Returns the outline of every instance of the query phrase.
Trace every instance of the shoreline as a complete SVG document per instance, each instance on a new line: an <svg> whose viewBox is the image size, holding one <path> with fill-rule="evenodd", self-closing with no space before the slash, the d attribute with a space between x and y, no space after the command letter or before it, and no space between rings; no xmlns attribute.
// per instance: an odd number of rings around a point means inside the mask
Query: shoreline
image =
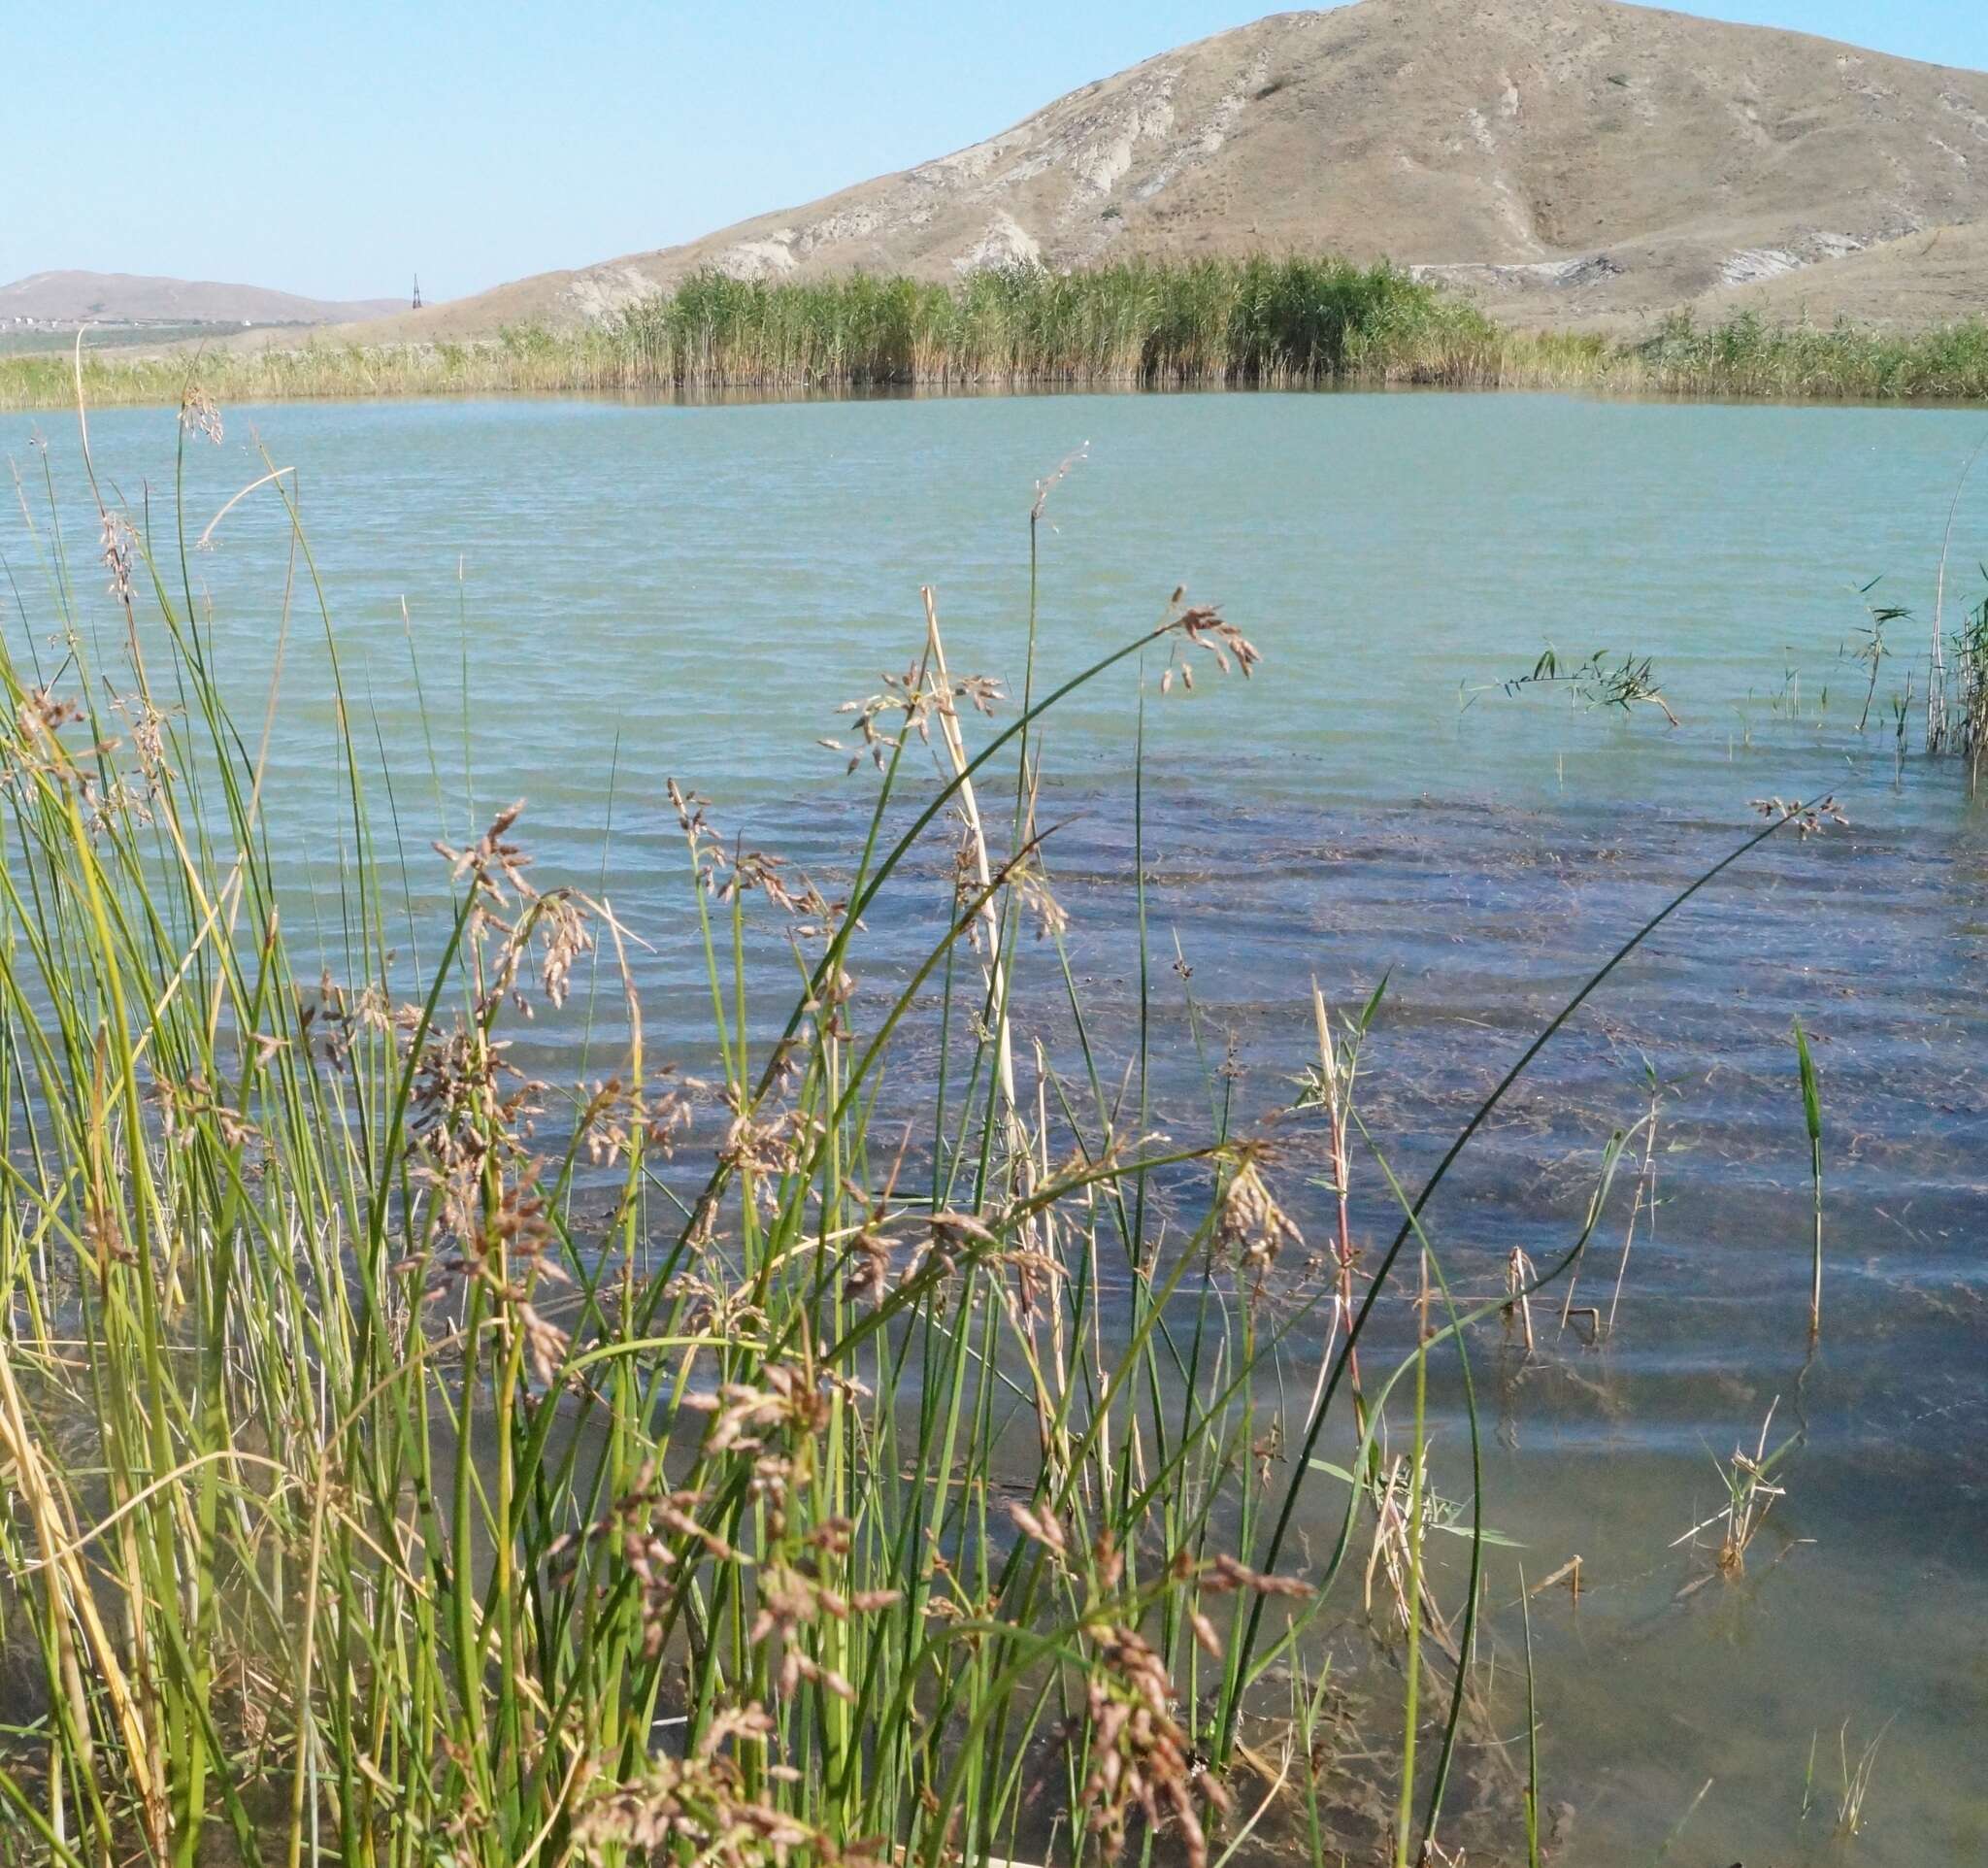
<svg viewBox="0 0 1988 1868"><path fill-rule="evenodd" d="M1288 379L1240 379L1215 372L1159 381L1130 373L964 375L940 374L912 379L765 376L620 383L582 373L565 376L451 359L393 348L270 352L286 360L273 367L180 368L163 358L83 367L83 393L86 407L176 409L194 392L228 404L568 398L640 405L695 407L820 401L911 401L1062 395L1131 395L1393 393L1572 394L1595 400L1640 403L1969 410L1988 404L1988 372L1978 386L1887 390L1843 381L1786 384L1719 371L1681 373L1638 368L1633 354L1593 370L1523 364L1507 370L1456 372L1408 367ZM0 355L0 415L58 413L76 408L77 385L72 364L63 358L46 384Z"/></svg>
<svg viewBox="0 0 1988 1868"><path fill-rule="evenodd" d="M316 389L219 385L205 390L210 399L234 409L272 406L559 401L591 402L629 408L702 409L804 404L971 401L1064 396L1395 395L1569 396L1599 403L1677 407L1826 408L1959 413L1988 407L1988 394L1862 394L1820 387L1808 393L1718 386L1661 388L1571 381L1445 381L1335 378L1315 383L1256 384L1215 381L1157 384L1112 380L937 381L907 384L855 383L684 384L646 388L501 383L435 384L368 390L339 384ZM86 409L176 411L185 388L105 393L85 379ZM17 401L0 392L0 417L74 413L74 383L67 397Z"/></svg>
<svg viewBox="0 0 1988 1868"><path fill-rule="evenodd" d="M1365 268L1325 258L1122 266L1061 276L1037 270L975 275L951 286L858 275L822 284L770 284L701 274L671 294L625 308L611 323L571 332L526 327L473 341L370 346L353 342L116 357L42 351L0 356L0 410L34 411L88 405L176 406L192 395L232 402L561 393L627 396L1095 392L1260 388L1529 389L1681 400L1815 401L1964 406L1988 400L1988 318L1906 331L1857 325L1772 325L1749 312L1705 326L1674 314L1639 338L1505 329L1458 294L1386 265Z"/></svg>

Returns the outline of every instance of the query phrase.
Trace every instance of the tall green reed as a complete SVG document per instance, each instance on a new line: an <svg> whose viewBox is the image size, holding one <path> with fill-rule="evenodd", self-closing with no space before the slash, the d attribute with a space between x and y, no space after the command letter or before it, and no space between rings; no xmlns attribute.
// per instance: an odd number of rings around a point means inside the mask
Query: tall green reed
<svg viewBox="0 0 1988 1868"><path fill-rule="evenodd" d="M398 848L375 838L376 786L343 699L338 821L315 829L342 881L328 947L295 946L263 812L270 739L238 728L192 599L183 526L145 533L106 503L97 519L123 641L102 661L51 512L39 525L58 650L50 668L28 642L0 655L5 739L6 1350L0 1426L28 1509L9 1529L10 1603L30 1631L37 1679L1 1788L11 1818L60 1861L200 1858L218 1820L243 1860L615 1859L657 1839L727 1836L745 1855L1010 1850L1049 1757L1069 1756L1069 1804L1110 1840L1139 1808L1197 1839L1219 1784L1195 1785L1172 1677L1238 1590L1291 1589L1222 1555L1256 1411L1224 1263L1277 1244L1260 1176L1220 1143L1165 1149L1039 1073L1034 1109L1017 1093L1003 976L1026 919L1050 906L1027 794L1011 851L990 859L972 780L1071 692L1151 645L1182 644L1246 669L1256 652L1211 610L1177 607L969 753L957 714L985 684L947 676L935 616L925 655L859 717L881 777L866 842L837 904L714 835L698 801L677 793L720 1074L699 1096L649 1057L626 930L604 897L532 879L514 806L440 859L453 897L409 961L387 930L418 914ZM894 1039L976 940L984 993L916 1195L871 1129ZM958 805L980 852L924 958L859 1021L846 969L863 922L927 831ZM531 1002L556 1016L585 956L607 950L622 982L615 1075L564 1102L509 1071L505 1030ZM755 901L812 957L777 1044L755 1043L746 942ZM1190 1167L1215 1180L1204 1219L1161 1247L1130 1230L1134 1191ZM899 828L907 756L937 729L951 757ZM1122 1344L1099 1274L1110 1255L1140 1293ZM669 1165L690 1127L714 1152L701 1189ZM271 476L309 589L316 580L285 482ZM1184 1358L1219 1380L1217 1404L1176 1380ZM1053 1156L1050 1095L1077 1145ZM319 601L330 678L341 684L337 636ZM1057 1713L1077 1719L1068 1753L1046 1738Z"/></svg>

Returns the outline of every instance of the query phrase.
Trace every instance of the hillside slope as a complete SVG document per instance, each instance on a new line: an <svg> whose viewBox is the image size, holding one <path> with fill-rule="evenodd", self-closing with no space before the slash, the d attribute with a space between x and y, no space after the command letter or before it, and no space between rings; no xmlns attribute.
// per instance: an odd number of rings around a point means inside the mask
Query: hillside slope
<svg viewBox="0 0 1988 1868"><path fill-rule="evenodd" d="M41 272L0 286L0 325L17 318L69 325L94 318L119 323L327 323L366 319L407 309L403 300L324 301L257 286L146 276L77 271Z"/></svg>
<svg viewBox="0 0 1988 1868"><path fill-rule="evenodd" d="M1764 284L1763 305L1785 308L1797 276L1807 315L1831 316L1837 287L1876 315L1950 316L1988 301L1988 254L1972 237L1948 239L1933 288L1914 293L1914 259L1934 230L1988 221L1988 75L1894 58L1797 33L1733 25L1601 0L1361 0L1334 11L1279 15L1158 56L1058 100L1013 128L948 156L677 247L524 281L373 327L377 337L471 336L510 323L593 321L707 265L745 277L796 280L857 268L944 279L975 266L1034 259L1059 269L1113 259L1327 249L1428 268L1516 322L1616 322L1705 298L1729 307Z"/></svg>

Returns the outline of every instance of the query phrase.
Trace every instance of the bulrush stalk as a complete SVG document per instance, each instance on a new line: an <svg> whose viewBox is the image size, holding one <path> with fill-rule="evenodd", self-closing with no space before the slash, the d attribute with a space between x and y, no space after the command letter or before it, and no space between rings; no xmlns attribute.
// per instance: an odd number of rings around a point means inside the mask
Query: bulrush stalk
<svg viewBox="0 0 1988 1868"><path fill-rule="evenodd" d="M1349 1041L1342 1043L1334 1032L1324 995L1314 980L1312 986L1312 1012L1319 1055L1315 1084L1310 1087L1307 1100L1323 1107L1327 1113L1330 1170L1336 1216L1335 1256L1338 1278L1338 1326L1348 1329L1354 1313L1352 1274L1355 1260L1351 1232L1351 1167L1350 1133L1359 1040L1379 1001L1376 992ZM1367 1431L1367 1415L1357 1352L1346 1358L1355 1430L1363 1434ZM1319 1381L1322 1386L1330 1360L1330 1351L1321 1359Z"/></svg>

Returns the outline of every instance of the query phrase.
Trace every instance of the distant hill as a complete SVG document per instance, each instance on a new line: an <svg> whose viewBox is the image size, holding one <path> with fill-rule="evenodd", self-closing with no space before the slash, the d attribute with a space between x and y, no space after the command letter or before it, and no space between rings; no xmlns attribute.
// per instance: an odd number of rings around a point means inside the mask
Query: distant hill
<svg viewBox="0 0 1988 1868"><path fill-rule="evenodd" d="M797 280L857 268L944 279L973 267L1028 258L1061 269L1122 257L1333 250L1363 259L1388 256L1456 284L1511 322L1619 325L1683 304L1722 310L1756 302L1773 316L1941 318L1988 306L1988 76L1892 57L1792 32L1728 24L1600 0L1363 0L1332 11L1284 14L1173 50L1072 93L998 136L931 162L679 246L529 279L371 327L378 339L477 336L518 322L586 323L708 265L744 277Z"/></svg>
<svg viewBox="0 0 1988 1868"><path fill-rule="evenodd" d="M93 318L116 324L323 324L365 320L407 309L407 300L324 301L256 286L121 274L64 271L39 273L0 286L0 332L18 320L72 325Z"/></svg>

